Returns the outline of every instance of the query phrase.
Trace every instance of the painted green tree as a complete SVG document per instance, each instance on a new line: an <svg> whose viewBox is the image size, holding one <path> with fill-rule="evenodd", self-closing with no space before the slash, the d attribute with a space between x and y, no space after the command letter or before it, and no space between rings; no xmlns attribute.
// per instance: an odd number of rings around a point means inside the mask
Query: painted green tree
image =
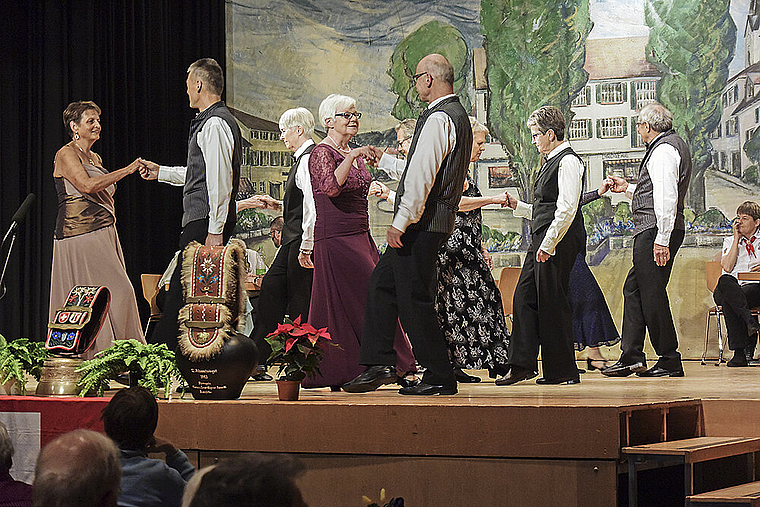
<svg viewBox="0 0 760 507"><path fill-rule="evenodd" d="M745 141L743 148L749 159L755 164L760 164L760 129L756 129L752 134L750 138Z"/></svg>
<svg viewBox="0 0 760 507"><path fill-rule="evenodd" d="M651 28L647 50L647 59L664 73L658 89L658 99L673 113L675 130L689 145L692 155L692 176L686 204L699 214L705 211L705 171L711 164L709 133L715 129L720 121L722 109L720 97L728 77L728 67L733 57L736 39L736 27L729 11L730 0L647 0L645 7L646 24Z"/></svg>
<svg viewBox="0 0 760 507"><path fill-rule="evenodd" d="M454 68L455 74L454 91L459 97L466 110L470 111L471 103L467 86L467 79L470 73L471 64L470 53L462 33L453 26L437 21L431 21L421 26L398 44L391 57L388 75L393 79L392 90L398 97L391 114L397 119L416 118L427 105L420 101L412 80L418 63L425 56L432 53L439 53L446 57Z"/></svg>
<svg viewBox="0 0 760 507"><path fill-rule="evenodd" d="M585 43L592 26L589 13L589 0L481 0L481 31L484 37L487 64L488 98L488 122L492 135L499 140L510 158L510 165L519 182L522 199L532 203L535 176L540 168L540 157L531 141L530 131L525 124L530 112L544 105L552 105L564 111L569 127L571 103L588 81L588 74L583 68L585 61Z"/></svg>

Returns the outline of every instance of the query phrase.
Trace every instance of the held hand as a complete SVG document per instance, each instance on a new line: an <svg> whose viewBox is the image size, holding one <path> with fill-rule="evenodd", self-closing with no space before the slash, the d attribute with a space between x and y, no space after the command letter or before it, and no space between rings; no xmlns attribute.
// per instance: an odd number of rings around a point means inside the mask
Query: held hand
<svg viewBox="0 0 760 507"><path fill-rule="evenodd" d="M611 188L612 192L617 193L621 193L626 191L628 187L628 183L625 179L615 176L610 175L607 179L611 180L612 184Z"/></svg>
<svg viewBox="0 0 760 507"><path fill-rule="evenodd" d="M282 202L266 194L256 195L265 205L265 209L276 210L280 210L282 207Z"/></svg>
<svg viewBox="0 0 760 507"><path fill-rule="evenodd" d="M311 254L300 251L298 258L299 264L304 268L311 269L315 268L311 259Z"/></svg>
<svg viewBox="0 0 760 507"><path fill-rule="evenodd" d="M376 165L378 159L375 155L374 148L369 146L364 146L352 149L348 154L355 159L361 156L365 161L365 163L369 163L373 165Z"/></svg>
<svg viewBox="0 0 760 507"><path fill-rule="evenodd" d="M609 178L605 178L602 183L598 189L598 195L602 196L603 195L612 188L614 184L612 180Z"/></svg>
<svg viewBox="0 0 760 507"><path fill-rule="evenodd" d="M536 257L537 262L545 262L550 259L551 256L547 253L542 250L539 249L537 252Z"/></svg>
<svg viewBox="0 0 760 507"><path fill-rule="evenodd" d="M512 196L508 192L504 192L507 198L506 206L512 209L515 209L517 205L517 199Z"/></svg>
<svg viewBox="0 0 760 507"><path fill-rule="evenodd" d="M237 202L237 210L238 212L245 209L261 209L266 208L267 204L261 199L261 196L255 195Z"/></svg>
<svg viewBox="0 0 760 507"><path fill-rule="evenodd" d="M141 165L140 170L140 174L143 179L148 180L154 180L158 179L159 166L156 163L142 159L143 158L137 158Z"/></svg>
<svg viewBox="0 0 760 507"><path fill-rule="evenodd" d="M216 234L208 233L205 242L205 246L219 246L223 245L223 239L222 234Z"/></svg>
<svg viewBox="0 0 760 507"><path fill-rule="evenodd" d="M168 456L175 454L178 450L170 441L154 436L152 441L145 450L149 453L164 453Z"/></svg>
<svg viewBox="0 0 760 507"><path fill-rule="evenodd" d="M401 237L404 233L392 226L388 228L386 233L386 237L388 245L394 248L400 248L404 246L401 241Z"/></svg>
<svg viewBox="0 0 760 507"><path fill-rule="evenodd" d="M382 156L384 152L384 150L378 147L373 146L369 145L371 146L367 146L373 153L375 160L379 162L379 161Z"/></svg>
<svg viewBox="0 0 760 507"><path fill-rule="evenodd" d="M377 180L373 180L370 185L368 194L376 196L382 199L387 199L391 190L385 185Z"/></svg>
<svg viewBox="0 0 760 507"><path fill-rule="evenodd" d="M508 205L508 195L506 192L503 194L499 194L492 196L491 202L494 204L499 204L502 208Z"/></svg>
<svg viewBox="0 0 760 507"><path fill-rule="evenodd" d="M670 259L670 254L669 247L659 245L655 243L653 248L654 260L657 266L665 266Z"/></svg>
<svg viewBox="0 0 760 507"><path fill-rule="evenodd" d="M137 159L136 159L125 168L127 173L127 174L131 174L137 171L143 169L144 165L139 158Z"/></svg>

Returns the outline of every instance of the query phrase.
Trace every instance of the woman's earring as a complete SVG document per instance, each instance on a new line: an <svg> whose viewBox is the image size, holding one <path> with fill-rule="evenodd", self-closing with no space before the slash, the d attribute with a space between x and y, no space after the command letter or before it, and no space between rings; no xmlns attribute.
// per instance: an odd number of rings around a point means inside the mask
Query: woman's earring
<svg viewBox="0 0 760 507"><path fill-rule="evenodd" d="M77 133L79 132L75 132L74 134L74 138L75 140L79 140L80 138L79 134Z"/></svg>

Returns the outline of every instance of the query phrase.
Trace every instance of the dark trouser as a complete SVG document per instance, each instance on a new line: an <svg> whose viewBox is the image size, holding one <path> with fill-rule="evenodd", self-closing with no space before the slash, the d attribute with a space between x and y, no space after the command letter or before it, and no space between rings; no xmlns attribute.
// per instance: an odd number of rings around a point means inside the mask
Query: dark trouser
<svg viewBox="0 0 760 507"><path fill-rule="evenodd" d="M177 346L179 333L178 314L184 303L183 291L181 282L182 260L182 255L180 255L175 269L172 275L161 318L157 324L152 342L157 343L165 343L170 350L174 350ZM179 240L179 250L183 251L190 242L196 241L204 245L208 232L208 218L190 222L182 229ZM226 223L223 235L224 244L230 239L235 223Z"/></svg>
<svg viewBox="0 0 760 507"><path fill-rule="evenodd" d="M573 224L556 247L554 255L542 263L536 261L536 253L544 238L547 228L531 236L531 244L527 253L515 291L513 302L514 321L509 350L509 363L530 370L538 370L537 360L540 346L544 377L550 379L578 376L573 344L572 325L572 315L568 299L569 277L576 259L583 246L584 235L581 222Z"/></svg>
<svg viewBox="0 0 760 507"><path fill-rule="evenodd" d="M755 345L755 335L748 337L748 326L757 320L751 314L749 309L760 305L760 283L750 283L743 285L739 285L738 280L731 275L725 274L720 277L714 292L714 300L716 304L721 305L727 328L729 348L733 351L748 348L753 349Z"/></svg>
<svg viewBox="0 0 760 507"><path fill-rule="evenodd" d="M629 272L623 287L624 301L624 314L622 330L622 354L620 361L626 364L647 361L643 350L646 330L648 330L652 344L659 357L656 366L671 370L678 370L682 368L676 332L670 309L668 296L666 290L675 257L684 237L684 230L674 230L671 235L669 245L670 259L664 267L657 266L654 260L653 250L657 229L653 228L640 233L634 238L633 257L633 266Z"/></svg>
<svg viewBox="0 0 760 507"><path fill-rule="evenodd" d="M436 264L438 248L448 239L448 234L413 230L402 234L403 247L399 249L388 247L371 274L366 301L364 326L359 364L395 366L396 356L393 346L397 322L399 320L411 343L416 360L426 368L422 381L428 384L450 387L457 385L448 355L445 338L438 321L434 305L437 281Z"/></svg>
<svg viewBox="0 0 760 507"><path fill-rule="evenodd" d="M308 318L313 275L313 270L301 266L298 260L300 244L300 239L281 246L271 266L263 278L258 303L257 316L252 336L259 350L259 364L265 365L268 357L271 353L271 348L265 339L267 335L276 329L278 324L282 323L286 313L294 321L300 314L302 322L306 322Z"/></svg>

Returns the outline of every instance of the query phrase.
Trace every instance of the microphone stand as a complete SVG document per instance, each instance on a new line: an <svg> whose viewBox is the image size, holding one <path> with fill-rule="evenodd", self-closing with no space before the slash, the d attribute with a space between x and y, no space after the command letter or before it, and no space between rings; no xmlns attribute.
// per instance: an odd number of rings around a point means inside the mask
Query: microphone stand
<svg viewBox="0 0 760 507"><path fill-rule="evenodd" d="M4 282L5 275L11 254L15 242L16 236L16 231L18 223L14 221L6 233L0 246L0 252L5 243L10 235L10 244L6 254L4 263L2 271L0 274L0 290L3 290L0 294L0 300L4 297L6 293Z"/></svg>

